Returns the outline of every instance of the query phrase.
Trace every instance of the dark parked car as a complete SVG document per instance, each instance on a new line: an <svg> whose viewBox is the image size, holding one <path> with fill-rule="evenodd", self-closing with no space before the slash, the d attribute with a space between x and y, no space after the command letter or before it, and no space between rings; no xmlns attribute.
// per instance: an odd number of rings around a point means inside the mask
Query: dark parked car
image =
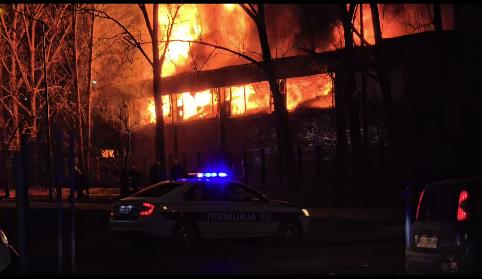
<svg viewBox="0 0 482 279"><path fill-rule="evenodd" d="M406 253L406 272L411 273L481 273L481 227L482 203L481 199L482 183L482 177L478 178L459 179L440 181L427 185L421 193L416 213L416 218L411 230L409 247Z"/></svg>

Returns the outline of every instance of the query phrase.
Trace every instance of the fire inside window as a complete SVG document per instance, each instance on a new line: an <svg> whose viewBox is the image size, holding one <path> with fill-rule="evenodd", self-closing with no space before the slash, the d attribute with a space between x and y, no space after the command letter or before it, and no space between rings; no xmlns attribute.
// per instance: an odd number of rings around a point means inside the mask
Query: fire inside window
<svg viewBox="0 0 482 279"><path fill-rule="evenodd" d="M233 117L257 114L268 114L273 112L274 108L270 92L270 87L267 81L248 84L209 89L199 92L190 93L192 92L175 93L163 96L162 102L164 119L165 123L169 123L193 120L205 119L217 117L219 111L223 111L224 116ZM315 75L283 79L278 81L279 88L284 102L288 111L294 111L301 108L308 109L334 108L333 95L333 78L327 73ZM150 122L155 124L155 113L154 102L148 103L148 111L151 113Z"/></svg>
<svg viewBox="0 0 482 279"><path fill-rule="evenodd" d="M104 158L114 158L114 150L112 149L104 149L102 150L101 151L101 157Z"/></svg>

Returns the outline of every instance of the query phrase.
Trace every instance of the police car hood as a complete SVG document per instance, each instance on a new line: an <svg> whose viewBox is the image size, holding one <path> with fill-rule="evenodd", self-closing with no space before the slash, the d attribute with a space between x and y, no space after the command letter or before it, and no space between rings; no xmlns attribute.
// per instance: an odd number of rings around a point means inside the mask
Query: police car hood
<svg viewBox="0 0 482 279"><path fill-rule="evenodd" d="M285 201L280 200L276 200L274 201L285 206L290 207L297 208L301 209L302 207L298 205L296 205L292 203Z"/></svg>

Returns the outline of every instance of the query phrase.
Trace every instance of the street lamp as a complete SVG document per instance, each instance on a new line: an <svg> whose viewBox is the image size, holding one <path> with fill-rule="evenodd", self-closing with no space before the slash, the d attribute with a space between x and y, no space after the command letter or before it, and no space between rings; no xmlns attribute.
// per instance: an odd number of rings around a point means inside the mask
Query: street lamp
<svg viewBox="0 0 482 279"><path fill-rule="evenodd" d="M10 11L22 15L42 24L42 46L43 60L44 82L44 96L46 103L46 109L45 113L46 123L46 136L48 151L48 165L49 195L49 199L52 199L53 171L52 155L51 140L51 128L49 116L50 114L50 106L48 88L47 74L46 61L46 43L45 32L48 25L41 20L25 14L16 10L10 8L5 4L0 4L0 16L2 16L8 11ZM62 190L60 186L61 185L57 185L56 193L57 199L58 218L59 224L59 237L58 241L59 241L58 253L59 259L58 263L59 273L61 273L62 267L62 238L61 223L62 221L61 208Z"/></svg>

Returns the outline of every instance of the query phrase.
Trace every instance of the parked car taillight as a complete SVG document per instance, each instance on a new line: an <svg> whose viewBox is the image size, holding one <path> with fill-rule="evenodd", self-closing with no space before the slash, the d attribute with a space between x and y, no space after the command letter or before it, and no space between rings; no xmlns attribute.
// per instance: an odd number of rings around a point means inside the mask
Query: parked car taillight
<svg viewBox="0 0 482 279"><path fill-rule="evenodd" d="M425 188L421 193L419 198L416 214L416 220L420 219L419 218L419 213L421 204L425 190Z"/></svg>
<svg viewBox="0 0 482 279"><path fill-rule="evenodd" d="M155 208L156 207L152 204L148 202L145 202L142 204L145 209L146 210L141 211L140 214L142 216L148 216L152 214Z"/></svg>
<svg viewBox="0 0 482 279"><path fill-rule="evenodd" d="M464 190L460 192L459 197L457 213L457 220L460 221L465 221L468 219L469 215L469 213L465 207L465 204L469 198L469 195L467 191Z"/></svg>

